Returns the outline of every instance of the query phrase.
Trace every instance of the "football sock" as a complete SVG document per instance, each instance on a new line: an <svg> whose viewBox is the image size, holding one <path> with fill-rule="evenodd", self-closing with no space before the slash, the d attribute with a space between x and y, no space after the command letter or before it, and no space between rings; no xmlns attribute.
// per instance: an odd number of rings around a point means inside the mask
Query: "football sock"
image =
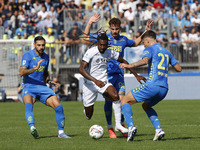
<svg viewBox="0 0 200 150"><path fill-rule="evenodd" d="M124 125L125 124L124 121L124 117L122 113L121 114L121 124Z"/></svg>
<svg viewBox="0 0 200 150"><path fill-rule="evenodd" d="M26 103L25 106L25 113L26 119L30 128L33 126L34 126L34 120L35 122L34 118L33 109L33 105L30 103Z"/></svg>
<svg viewBox="0 0 200 150"><path fill-rule="evenodd" d="M58 130L58 134L60 134L64 133L64 130Z"/></svg>
<svg viewBox="0 0 200 150"><path fill-rule="evenodd" d="M65 120L65 118L63 110L63 105L61 104L55 108L54 109L56 112L56 121L58 126L58 130L64 130Z"/></svg>
<svg viewBox="0 0 200 150"><path fill-rule="evenodd" d="M116 126L121 125L121 100L117 100L119 101L113 101L113 107L114 111L115 119Z"/></svg>
<svg viewBox="0 0 200 150"><path fill-rule="evenodd" d="M108 126L111 125L112 125L112 101L105 101L104 107L104 111L105 113L106 119Z"/></svg>
<svg viewBox="0 0 200 150"><path fill-rule="evenodd" d="M131 105L129 104L124 104L122 107L122 112L126 121L126 122L128 126L129 127L134 126L133 119L132 117L133 113L131 107Z"/></svg>
<svg viewBox="0 0 200 150"><path fill-rule="evenodd" d="M156 112L153 108L150 108L150 109L146 111L147 116L148 116L152 123L155 129L160 129L161 127L159 121L158 116Z"/></svg>

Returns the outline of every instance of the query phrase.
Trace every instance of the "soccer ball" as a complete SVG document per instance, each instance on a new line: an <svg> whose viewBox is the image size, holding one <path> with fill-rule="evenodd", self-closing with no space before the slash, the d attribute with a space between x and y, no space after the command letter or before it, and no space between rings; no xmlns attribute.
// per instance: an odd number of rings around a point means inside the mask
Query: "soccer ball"
<svg viewBox="0 0 200 150"><path fill-rule="evenodd" d="M102 126L98 125L94 125L90 127L89 131L89 135L94 139L98 139L102 138L104 134L104 130Z"/></svg>

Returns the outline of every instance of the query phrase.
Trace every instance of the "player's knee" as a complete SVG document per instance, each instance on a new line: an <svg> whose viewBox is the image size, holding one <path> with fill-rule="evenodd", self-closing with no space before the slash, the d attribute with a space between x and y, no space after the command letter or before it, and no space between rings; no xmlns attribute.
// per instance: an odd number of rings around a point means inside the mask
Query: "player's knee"
<svg viewBox="0 0 200 150"><path fill-rule="evenodd" d="M142 107L145 112L149 109L152 107L148 106L149 105L145 102L143 102L142 105Z"/></svg>
<svg viewBox="0 0 200 150"><path fill-rule="evenodd" d="M119 100L119 96L117 93L115 95L114 93L112 97L114 101L118 101Z"/></svg>

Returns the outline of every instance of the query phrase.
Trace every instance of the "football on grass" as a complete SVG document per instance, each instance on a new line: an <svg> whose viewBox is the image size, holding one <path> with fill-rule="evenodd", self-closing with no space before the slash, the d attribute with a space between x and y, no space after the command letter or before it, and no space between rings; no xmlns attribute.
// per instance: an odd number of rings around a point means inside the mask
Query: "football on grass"
<svg viewBox="0 0 200 150"><path fill-rule="evenodd" d="M94 125L90 127L89 131L89 135L94 139L98 139L102 138L104 134L104 130L102 126L98 125Z"/></svg>

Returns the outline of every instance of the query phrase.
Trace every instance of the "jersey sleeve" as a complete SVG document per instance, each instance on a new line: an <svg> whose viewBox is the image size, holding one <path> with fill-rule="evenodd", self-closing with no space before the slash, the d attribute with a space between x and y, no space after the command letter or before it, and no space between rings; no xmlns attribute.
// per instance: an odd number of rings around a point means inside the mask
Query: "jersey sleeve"
<svg viewBox="0 0 200 150"><path fill-rule="evenodd" d="M113 59L118 60L119 56L119 53L113 50L111 50L111 59Z"/></svg>
<svg viewBox="0 0 200 150"><path fill-rule="evenodd" d="M170 55L170 62L169 62L172 66L176 66L174 65L178 64L178 62L171 53Z"/></svg>
<svg viewBox="0 0 200 150"><path fill-rule="evenodd" d="M88 49L84 55L82 60L88 63L89 63L90 59L94 56L93 55L92 51L93 53L93 47L92 49Z"/></svg>
<svg viewBox="0 0 200 150"><path fill-rule="evenodd" d="M149 47L148 47L144 49L142 58L147 57L150 59L152 58L151 48Z"/></svg>
<svg viewBox="0 0 200 150"><path fill-rule="evenodd" d="M131 40L126 37L125 37L127 45L127 47L132 47L135 43L135 41L133 40Z"/></svg>
<svg viewBox="0 0 200 150"><path fill-rule="evenodd" d="M27 53L25 53L22 58L21 65L21 67L27 67L28 68L31 60L29 54Z"/></svg>

